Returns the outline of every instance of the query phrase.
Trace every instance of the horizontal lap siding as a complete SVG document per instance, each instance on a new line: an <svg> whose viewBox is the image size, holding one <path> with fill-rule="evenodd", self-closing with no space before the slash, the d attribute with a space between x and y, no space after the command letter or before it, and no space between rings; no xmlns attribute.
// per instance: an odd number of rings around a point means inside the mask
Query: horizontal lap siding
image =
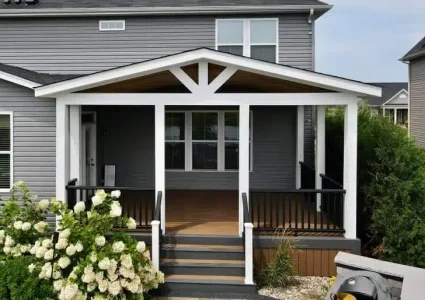
<svg viewBox="0 0 425 300"><path fill-rule="evenodd" d="M13 111L14 149L13 153L14 159L14 181L22 180L26 182L32 191L40 197L55 197L55 100L49 99L40 99L34 98L32 90L4 81L0 81L0 111Z"/></svg>
<svg viewBox="0 0 425 300"><path fill-rule="evenodd" d="M417 142L421 147L425 147L425 58L419 58L421 59L414 60L410 62L410 119L409 123L411 135Z"/></svg>

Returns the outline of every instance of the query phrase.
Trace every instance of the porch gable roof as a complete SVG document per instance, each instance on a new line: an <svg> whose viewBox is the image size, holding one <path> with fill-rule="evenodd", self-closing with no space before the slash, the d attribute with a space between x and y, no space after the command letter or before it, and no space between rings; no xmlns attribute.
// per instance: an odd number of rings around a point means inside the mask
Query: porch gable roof
<svg viewBox="0 0 425 300"><path fill-rule="evenodd" d="M205 62L234 68L240 70L308 85L335 91L356 94L360 96L373 96L380 97L382 93L381 88L365 83L334 76L297 68L289 66L266 62L250 58L217 51L205 48L202 48L141 62L96 73L47 85L40 86L35 88L35 97L50 97L54 98L58 95L71 93L131 79L165 71L175 67L181 67L200 62Z"/></svg>

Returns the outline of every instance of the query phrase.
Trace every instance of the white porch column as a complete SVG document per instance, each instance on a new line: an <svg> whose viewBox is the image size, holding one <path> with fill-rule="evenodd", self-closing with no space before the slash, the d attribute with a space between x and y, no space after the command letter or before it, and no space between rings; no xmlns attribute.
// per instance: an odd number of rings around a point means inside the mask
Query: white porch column
<svg viewBox="0 0 425 300"><path fill-rule="evenodd" d="M326 106L317 106L316 127L316 160L315 158L316 166L316 174L315 189L322 189L322 179L319 174L325 174L325 134L326 110ZM317 193L317 211L321 211L321 195Z"/></svg>
<svg viewBox="0 0 425 300"><path fill-rule="evenodd" d="M77 183L81 183L82 177L82 164L81 147L80 143L81 139L81 106L73 105L69 107L70 120L69 118L70 128L70 179L76 178L78 179Z"/></svg>
<svg viewBox="0 0 425 300"><path fill-rule="evenodd" d="M165 233L165 207L166 203L165 198L165 106L156 104L155 107L155 201L159 191L162 191L163 195L161 209L161 228L163 233Z"/></svg>
<svg viewBox="0 0 425 300"><path fill-rule="evenodd" d="M249 181L250 153L249 149L250 129L250 109L249 105L240 105L239 110L239 234L242 235L244 228L243 207L242 198L242 194L246 193L249 206Z"/></svg>
<svg viewBox="0 0 425 300"><path fill-rule="evenodd" d="M160 271L160 221L153 221L151 222L152 230L152 262L154 267L156 271Z"/></svg>
<svg viewBox="0 0 425 300"><path fill-rule="evenodd" d="M253 277L253 272L254 268L253 263L253 227L254 227L252 223L246 223L244 224L245 232L245 281L244 279L245 284L254 284Z"/></svg>
<svg viewBox="0 0 425 300"><path fill-rule="evenodd" d="M304 162L304 106L299 105L298 107L297 105L297 143L296 147L297 151L296 162L296 188L299 189L301 188L301 166L299 162Z"/></svg>
<svg viewBox="0 0 425 300"><path fill-rule="evenodd" d="M394 123L396 126L397 122L397 108L395 108L394 111Z"/></svg>
<svg viewBox="0 0 425 300"><path fill-rule="evenodd" d="M56 105L56 198L63 201L65 203L67 202L65 189L70 176L69 169L69 113L68 106L64 104L57 98ZM58 227L58 218L55 223Z"/></svg>
<svg viewBox="0 0 425 300"><path fill-rule="evenodd" d="M358 108L357 103L345 105L344 134L344 188L346 191L344 206L344 228L346 232L345 235L346 238L356 238L357 204L357 143L358 121Z"/></svg>

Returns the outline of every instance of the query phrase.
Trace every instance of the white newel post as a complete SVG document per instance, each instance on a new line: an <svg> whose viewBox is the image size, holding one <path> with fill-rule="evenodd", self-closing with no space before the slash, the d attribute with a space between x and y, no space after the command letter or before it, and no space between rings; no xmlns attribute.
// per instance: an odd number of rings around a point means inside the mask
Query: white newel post
<svg viewBox="0 0 425 300"><path fill-rule="evenodd" d="M301 166L299 162L304 162L304 106L299 105L298 107L297 105L297 145L296 172L296 188L299 189L301 188L302 175L301 172Z"/></svg>
<svg viewBox="0 0 425 300"><path fill-rule="evenodd" d="M159 191L162 191L161 219L161 228L163 233L165 233L165 207L166 203L165 196L165 105L155 105L155 202Z"/></svg>
<svg viewBox="0 0 425 300"><path fill-rule="evenodd" d="M345 105L344 135L344 188L346 191L344 206L344 228L346 232L345 235L346 238L356 238L357 204L357 143L358 121L358 108L357 103Z"/></svg>
<svg viewBox="0 0 425 300"><path fill-rule="evenodd" d="M251 223L246 223L244 224L245 234L245 284L254 284L253 279L253 228L253 224Z"/></svg>
<svg viewBox="0 0 425 300"><path fill-rule="evenodd" d="M70 179L78 178L78 183L81 183L82 172L81 149L80 140L81 142L81 106L73 105L69 107L70 120L69 118L70 128ZM78 193L77 197L80 195Z"/></svg>
<svg viewBox="0 0 425 300"><path fill-rule="evenodd" d="M68 106L64 104L57 98L56 105L56 198L65 202L67 201L66 196L66 191L65 189L70 176L69 169L69 113ZM59 219L57 217L56 222L57 227Z"/></svg>
<svg viewBox="0 0 425 300"><path fill-rule="evenodd" d="M161 221L153 221L151 222L152 230L152 261L154 268L158 271L159 271L160 263L160 225Z"/></svg>
<svg viewBox="0 0 425 300"><path fill-rule="evenodd" d="M322 179L319 174L325 174L325 134L326 110L326 106L317 106L316 129L316 171L316 176L315 188L318 190L322 189ZM317 193L317 211L321 211L321 195Z"/></svg>
<svg viewBox="0 0 425 300"><path fill-rule="evenodd" d="M246 192L248 203L249 205L249 176L250 154L249 148L250 130L250 116L249 105L240 105L239 112L239 232L240 236L242 236L244 224L243 211L242 194Z"/></svg>

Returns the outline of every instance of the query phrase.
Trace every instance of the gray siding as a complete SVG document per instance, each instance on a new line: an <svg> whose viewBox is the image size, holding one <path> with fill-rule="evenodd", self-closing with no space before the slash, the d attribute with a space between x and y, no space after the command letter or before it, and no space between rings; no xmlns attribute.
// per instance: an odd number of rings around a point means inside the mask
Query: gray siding
<svg viewBox="0 0 425 300"><path fill-rule="evenodd" d="M425 57L419 59L411 61L409 70L410 74L410 118L409 116L410 122L409 123L411 136L414 138L421 147L425 148Z"/></svg>
<svg viewBox="0 0 425 300"><path fill-rule="evenodd" d="M154 114L153 108L143 107L98 108L98 125L99 130L98 139L99 175L104 164L116 164L116 178L117 186L130 186L150 188L154 188ZM293 188L295 184L295 137L296 111L295 107L253 107L253 171L250 178L252 188ZM238 189L238 172L166 172L166 188L171 189Z"/></svg>
<svg viewBox="0 0 425 300"><path fill-rule="evenodd" d="M94 72L192 49L202 47L215 48L215 16L186 16L184 17L126 17L126 30L107 32L98 30L98 23L101 18L60 18L0 19L0 62L14 65L40 72L78 74ZM288 14L279 16L279 43L280 63L308 69L312 69L312 53L311 24L307 23L308 15L302 14Z"/></svg>
<svg viewBox="0 0 425 300"><path fill-rule="evenodd" d="M56 108L55 100L39 98L34 98L32 90L4 81L0 80L0 111L13 111L14 149L14 166L13 170L14 174L14 181L22 180L26 182L33 192L41 198L49 198L55 196L55 113Z"/></svg>

